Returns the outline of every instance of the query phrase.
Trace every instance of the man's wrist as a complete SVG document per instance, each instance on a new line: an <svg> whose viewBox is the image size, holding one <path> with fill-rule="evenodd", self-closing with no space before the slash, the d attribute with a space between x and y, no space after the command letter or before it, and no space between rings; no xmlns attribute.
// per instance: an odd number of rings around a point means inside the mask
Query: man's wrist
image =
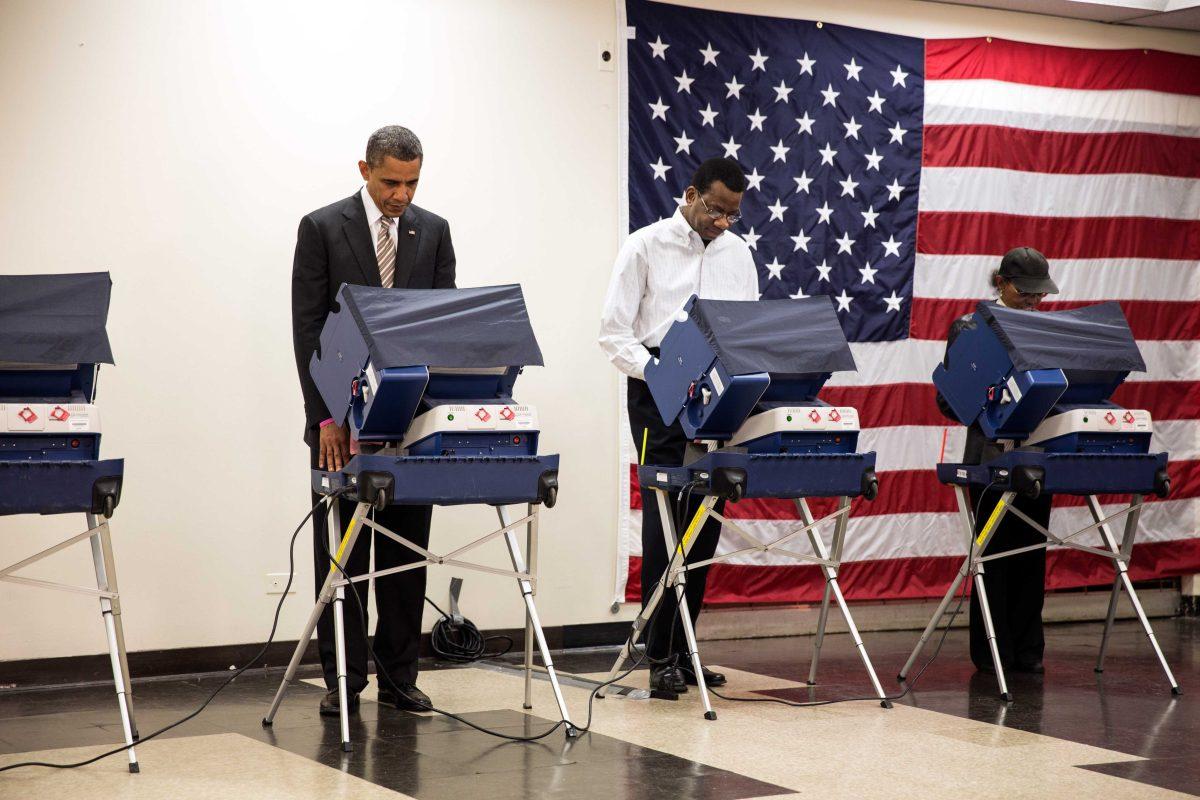
<svg viewBox="0 0 1200 800"><path fill-rule="evenodd" d="M322 429L335 424L335 420L332 418L327 418L319 423L319 428Z"/></svg>

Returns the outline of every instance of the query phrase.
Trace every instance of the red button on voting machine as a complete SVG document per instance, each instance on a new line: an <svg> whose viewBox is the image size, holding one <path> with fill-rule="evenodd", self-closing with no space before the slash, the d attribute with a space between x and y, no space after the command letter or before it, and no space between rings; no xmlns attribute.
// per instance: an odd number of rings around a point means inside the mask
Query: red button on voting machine
<svg viewBox="0 0 1200 800"><path fill-rule="evenodd" d="M1135 422L1135 418L1131 411L1126 411L1124 417L1124 421L1131 424Z"/></svg>
<svg viewBox="0 0 1200 800"><path fill-rule="evenodd" d="M1106 413L1104 419L1110 424L1116 424L1118 418L1110 411Z"/></svg>
<svg viewBox="0 0 1200 800"><path fill-rule="evenodd" d="M477 411L475 415L481 422L487 422L491 417L487 410L481 407Z"/></svg>
<svg viewBox="0 0 1200 800"><path fill-rule="evenodd" d="M38 419L38 415L29 407L24 407L18 414L19 417L28 424L31 424Z"/></svg>
<svg viewBox="0 0 1200 800"><path fill-rule="evenodd" d="M815 410L810 411L809 417L814 423L819 422L821 418L819 412Z"/></svg>
<svg viewBox="0 0 1200 800"><path fill-rule="evenodd" d="M70 416L70 413L66 409L61 406L56 406L50 414L51 418L57 421L62 422L66 421Z"/></svg>
<svg viewBox="0 0 1200 800"><path fill-rule="evenodd" d="M507 421L511 421L515 418L515 414L510 408L506 406L501 410L500 414L501 418Z"/></svg>
<svg viewBox="0 0 1200 800"><path fill-rule="evenodd" d="M840 412L835 408L830 411L827 418L831 421L836 422L840 421L841 417Z"/></svg>

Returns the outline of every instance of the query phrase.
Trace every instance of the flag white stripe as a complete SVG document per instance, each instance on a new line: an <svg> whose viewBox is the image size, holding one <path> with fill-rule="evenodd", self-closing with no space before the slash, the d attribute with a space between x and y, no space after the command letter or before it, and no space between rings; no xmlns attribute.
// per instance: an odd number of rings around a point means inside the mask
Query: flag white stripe
<svg viewBox="0 0 1200 800"><path fill-rule="evenodd" d="M1104 133L1128 131L1152 132L1178 136L1200 137L1200 98L1143 90L1084 90L1037 86L992 80L934 80L925 82L924 124L997 125L1035 130L1088 133Z"/></svg>
<svg viewBox="0 0 1200 800"><path fill-rule="evenodd" d="M862 452L873 451L877 453L876 468L881 474L898 470L929 470L937 463L941 452L943 432L948 430L945 453L948 461L962 456L966 428L946 420L945 426L893 426L865 429L860 433L858 450ZM1151 452L1168 452L1172 460L1179 461L1200 459L1200 420L1161 420L1154 423Z"/></svg>
<svg viewBox="0 0 1200 800"><path fill-rule="evenodd" d="M898 383L930 383L933 370L943 357L945 345L942 340L909 340L903 341L876 343L850 343L858 371L835 373L826 385L832 386L850 386ZM1200 380L1200 341L1193 340L1175 341L1146 341L1137 342L1148 371L1130 373L1128 381L1159 381L1164 380L1193 381Z"/></svg>
<svg viewBox="0 0 1200 800"><path fill-rule="evenodd" d="M1097 301L1129 299L1175 301L1200 301L1200 262L1188 260L1144 259L1050 259L1051 273L1061 292L1051 300ZM991 273L998 267L1000 255L935 255L916 253L915 260L914 293L918 298L977 299L988 296Z"/></svg>
<svg viewBox="0 0 1200 800"><path fill-rule="evenodd" d="M954 513L922 512L884 516L852 517L849 521L843 554L846 562L902 558L965 556L966 540ZM1142 510L1137 543L1170 541L1196 538L1200 520L1200 498L1148 502ZM799 527L798 520L771 520L739 519L737 525L763 543L777 539ZM1088 510L1082 506L1052 510L1049 530L1066 534L1092 523ZM759 566L796 565L797 561L786 556L769 553L757 553L740 556L725 563ZM733 532L724 531L716 552L728 553L745 547L744 539ZM1098 534L1093 530L1072 540L1093 546L1102 546ZM807 536L797 538L789 549L800 553L810 552ZM631 511L631 530L640 531L641 511ZM631 556L641 557L640 540L633 536ZM1104 505L1105 513L1116 513L1122 505ZM822 533L827 544L830 539L831 531L826 528Z"/></svg>
<svg viewBox="0 0 1200 800"><path fill-rule="evenodd" d="M1051 174L991 168L926 167L922 170L919 200L920 211L986 212L1045 217L1146 217L1185 220L1200 220L1200 180L1143 174L1113 174L1079 175Z"/></svg>

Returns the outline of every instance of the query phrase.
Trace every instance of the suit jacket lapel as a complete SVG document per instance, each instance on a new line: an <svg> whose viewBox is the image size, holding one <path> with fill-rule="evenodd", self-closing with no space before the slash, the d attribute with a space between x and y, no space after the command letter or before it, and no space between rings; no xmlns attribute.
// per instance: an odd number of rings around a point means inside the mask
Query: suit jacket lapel
<svg viewBox="0 0 1200 800"><path fill-rule="evenodd" d="M381 287L381 280L375 250L362 201L361 194L357 193L346 200L343 209L343 215L346 219L343 224L343 232L356 259L366 286Z"/></svg>
<svg viewBox="0 0 1200 800"><path fill-rule="evenodd" d="M419 246L422 230L418 216L411 207L398 219L397 240L398 246L395 266L394 287L399 288L407 288L413 269Z"/></svg>

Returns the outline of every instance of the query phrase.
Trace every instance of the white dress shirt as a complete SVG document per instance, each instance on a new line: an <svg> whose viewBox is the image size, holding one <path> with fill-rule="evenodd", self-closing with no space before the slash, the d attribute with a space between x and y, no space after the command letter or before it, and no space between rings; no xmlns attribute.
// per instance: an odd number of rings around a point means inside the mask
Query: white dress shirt
<svg viewBox="0 0 1200 800"><path fill-rule="evenodd" d="M599 344L612 363L625 374L642 380L645 366L651 357L647 348L658 346L683 304L693 293L704 299L733 300L757 300L759 296L757 272L748 244L728 230L706 245L677 209L673 216L635 231L628 237L617 256L602 313Z"/></svg>
<svg viewBox="0 0 1200 800"><path fill-rule="evenodd" d="M378 250L379 221L384 215L377 206L364 185L360 193L369 227L373 249ZM398 252L398 225L396 219L392 217L392 223L390 227L390 236L392 240L394 252Z"/></svg>

